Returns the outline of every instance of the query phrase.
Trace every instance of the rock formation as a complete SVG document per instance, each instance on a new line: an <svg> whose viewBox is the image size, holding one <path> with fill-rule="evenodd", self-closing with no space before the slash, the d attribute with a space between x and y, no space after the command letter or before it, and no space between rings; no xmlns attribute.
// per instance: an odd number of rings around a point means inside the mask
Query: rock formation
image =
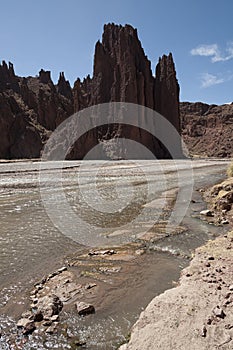
<svg viewBox="0 0 233 350"><path fill-rule="evenodd" d="M195 103L184 102L180 104L180 106L182 133L183 138L189 150L189 152L192 156L217 157L233 157L233 103L218 106L216 105L210 105L199 102Z"/></svg>
<svg viewBox="0 0 233 350"><path fill-rule="evenodd" d="M98 41L95 48L93 77L88 76L82 81L77 79L72 90L62 71L57 86L52 82L50 72L41 69L38 77L32 77L22 78L15 75L13 65L4 63L0 66L0 133L1 137L0 150L0 158L24 158L39 157L44 143L51 132L64 120L74 113L90 106L107 102L129 102L145 106L158 111L174 125L178 132L180 132L179 110L179 89L172 55L164 56L160 59L156 69L156 76L152 75L151 64L145 54L137 35L137 30L129 25L123 26L119 25L109 24L104 26L102 41ZM170 156L166 148L149 133L135 127L130 128L123 125L105 125L95 130L91 130L76 143L69 155L70 158L81 159L93 146L106 139L128 138L143 144L155 155L160 158L169 158Z"/></svg>
<svg viewBox="0 0 233 350"><path fill-rule="evenodd" d="M153 76L150 62L145 54L137 35L137 30L129 25L123 26L117 26L113 24L104 25L104 30L102 38L102 42L98 41L95 48L93 78L87 77L82 83L79 79L75 82L74 89L74 105L75 111L98 104L109 102L127 102L142 105L158 111L174 125L178 132L180 132L179 113L179 86L176 77L174 62L171 54L164 56L160 59L156 69L156 78ZM159 158L169 158L170 156L165 147L150 134L144 130L132 127L109 125L91 131L80 140L79 146L74 147L72 157L81 158L87 153L89 149L101 141L110 138L122 138L131 139L145 146L155 155ZM115 154L116 158L120 155Z"/></svg>
<svg viewBox="0 0 233 350"><path fill-rule="evenodd" d="M40 71L39 77L20 78L15 75L13 66L10 62L8 66L4 61L0 67L0 158L12 159L17 158L35 158L40 157L41 152L44 143L47 139L50 132L56 128L61 122L73 113L73 97L68 98L64 96L64 90L63 94L58 92L50 77L50 72Z"/></svg>

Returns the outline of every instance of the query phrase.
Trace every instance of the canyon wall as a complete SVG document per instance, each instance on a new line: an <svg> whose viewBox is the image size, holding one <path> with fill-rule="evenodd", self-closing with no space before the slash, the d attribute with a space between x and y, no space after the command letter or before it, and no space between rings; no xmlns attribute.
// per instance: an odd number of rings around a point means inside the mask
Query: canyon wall
<svg viewBox="0 0 233 350"><path fill-rule="evenodd" d="M188 148L191 156L214 157L233 157L233 103L222 105L210 105L199 102L195 103L183 102L180 105L180 109L182 133L182 137Z"/></svg>
<svg viewBox="0 0 233 350"><path fill-rule="evenodd" d="M35 158L39 157L46 141L59 124L74 113L88 107L107 102L129 102L145 106L157 111L173 124L176 129L180 134L179 101L179 87L176 77L176 73L172 55L164 56L160 58L154 75L151 69L151 64L144 52L136 31L131 25L124 25L106 24L104 28L101 42L97 42L95 47L93 77L87 76L83 81L77 79L72 89L63 72L61 72L57 85L52 82L50 72L42 69L37 77L20 77L15 74L13 65L3 62L0 67L0 158L12 159L17 158ZM80 138L75 144L68 157L74 159L82 159L92 147L104 140L122 138L131 139L145 146L158 158L169 158L170 154L161 142L154 138L151 133L136 127L127 127L124 122L120 125L105 125L91 130ZM106 157L113 158L119 157L110 153ZM182 151L179 143L180 154L182 158ZM77 117L77 128L79 122Z"/></svg>

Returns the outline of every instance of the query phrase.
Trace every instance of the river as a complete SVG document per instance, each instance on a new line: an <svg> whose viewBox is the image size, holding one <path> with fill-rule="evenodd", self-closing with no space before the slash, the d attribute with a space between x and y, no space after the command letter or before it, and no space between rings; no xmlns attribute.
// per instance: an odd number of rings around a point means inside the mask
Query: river
<svg viewBox="0 0 233 350"><path fill-rule="evenodd" d="M120 291L116 289L105 297L111 299L107 307L91 318L80 322L71 314L66 315L73 331L85 335L84 340L91 338L89 349L115 349L117 343L124 340L141 311L154 296L172 287L172 280L178 280L180 271L188 264L187 258L194 249L223 231L198 219L199 211L205 207L198 189L211 185L224 178L228 162L223 160L200 160L160 161L117 161L104 163L96 161L73 161L42 163L34 161L0 162L0 215L1 219L0 236L0 288L1 328L14 327L14 322L27 303L25 295L36 281L60 266L65 256L73 253L85 246L97 247L107 245L124 244L145 237L158 220L169 220L170 214L163 210L166 205L166 195L178 188L181 195L173 218L168 229L177 222L186 228L180 235L171 235L166 230L159 240L150 243L142 265L137 267L137 277L123 283ZM53 348L56 341L53 337L46 342L35 338L30 345L25 345L24 349ZM66 347L58 344L61 339L56 342L56 348L62 349ZM7 349L6 345L0 343L3 349ZM60 171L62 167L62 179Z"/></svg>

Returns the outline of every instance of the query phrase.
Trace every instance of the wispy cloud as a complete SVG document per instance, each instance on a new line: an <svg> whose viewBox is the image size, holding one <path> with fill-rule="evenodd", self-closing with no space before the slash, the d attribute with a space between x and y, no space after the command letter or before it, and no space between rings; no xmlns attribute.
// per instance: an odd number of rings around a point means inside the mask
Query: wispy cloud
<svg viewBox="0 0 233 350"><path fill-rule="evenodd" d="M224 53L220 51L220 50L217 44L207 45L200 45L197 47L192 49L190 53L192 54L190 55L197 55L202 56L211 57L211 61L214 63L216 62L227 61L231 59L233 59L233 42L229 42L227 45L226 50L225 48Z"/></svg>
<svg viewBox="0 0 233 350"><path fill-rule="evenodd" d="M201 87L204 88L211 87L211 86L219 84L224 83L225 80L222 78L220 78L215 75L207 73L203 73L205 74L202 74L201 79L201 83L202 81Z"/></svg>

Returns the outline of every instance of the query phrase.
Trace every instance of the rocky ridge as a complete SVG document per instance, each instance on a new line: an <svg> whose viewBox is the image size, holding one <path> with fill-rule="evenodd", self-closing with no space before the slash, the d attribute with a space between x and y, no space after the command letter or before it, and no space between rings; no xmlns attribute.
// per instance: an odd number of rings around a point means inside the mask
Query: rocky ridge
<svg viewBox="0 0 233 350"><path fill-rule="evenodd" d="M23 78L16 75L12 64L7 65L4 61L0 67L0 133L1 137L0 158L10 159L19 158L38 158L45 143L52 131L63 121L73 114L87 107L106 102L128 102L146 106L159 112L173 124L180 133L179 108L179 87L176 77L176 73L172 55L164 56L160 59L156 68L156 75L154 76L151 69L151 64L144 52L137 34L137 30L128 24L124 26L112 24L104 25L102 41L98 41L95 48L93 77L88 76L82 81L78 78L72 88L62 72L56 85L52 82L49 71L41 70L38 76ZM170 156L165 148L149 133L140 129L127 127L113 124L91 130L76 143L69 157L73 159L82 159L91 148L103 140L122 137L132 139L146 146L159 158L169 158Z"/></svg>

